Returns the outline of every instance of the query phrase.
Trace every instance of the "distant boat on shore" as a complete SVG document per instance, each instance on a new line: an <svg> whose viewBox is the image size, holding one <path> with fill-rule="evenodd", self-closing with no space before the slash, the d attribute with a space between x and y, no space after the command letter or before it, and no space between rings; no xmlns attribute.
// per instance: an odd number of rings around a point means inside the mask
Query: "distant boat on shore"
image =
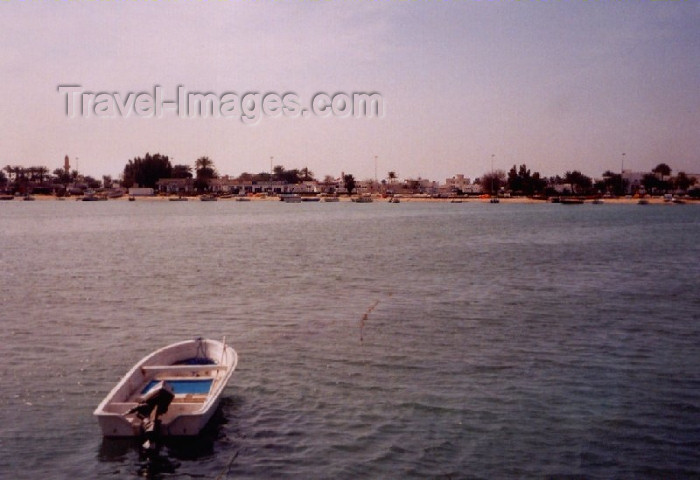
<svg viewBox="0 0 700 480"><path fill-rule="evenodd" d="M575 205L582 204L584 203L584 199L575 197L561 197L559 203L567 205Z"/></svg>
<svg viewBox="0 0 700 480"><path fill-rule="evenodd" d="M301 203L302 199L301 195L295 194L283 194L280 196L280 200L286 203Z"/></svg>
<svg viewBox="0 0 700 480"><path fill-rule="evenodd" d="M200 196L200 201L217 201L217 197L211 194L204 194Z"/></svg>
<svg viewBox="0 0 700 480"><path fill-rule="evenodd" d="M107 195L101 193L101 194L96 193L95 191L90 189L91 190L86 190L81 200L84 201L107 201L108 199Z"/></svg>
<svg viewBox="0 0 700 480"><path fill-rule="evenodd" d="M373 201L372 197L369 195L362 195L352 199L352 202L357 203L372 203Z"/></svg>

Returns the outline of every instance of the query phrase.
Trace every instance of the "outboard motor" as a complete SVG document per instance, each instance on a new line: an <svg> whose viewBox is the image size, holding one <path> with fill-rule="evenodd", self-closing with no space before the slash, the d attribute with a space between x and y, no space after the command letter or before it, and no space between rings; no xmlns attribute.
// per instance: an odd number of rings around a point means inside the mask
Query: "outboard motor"
<svg viewBox="0 0 700 480"><path fill-rule="evenodd" d="M159 433L161 422L160 417L166 413L170 404L174 398L174 394L171 386L166 381L161 381L152 388L143 398L138 405L129 410L127 414L135 413L140 420L141 418L143 434L146 439L143 445L145 449L151 449L155 448L157 437Z"/></svg>

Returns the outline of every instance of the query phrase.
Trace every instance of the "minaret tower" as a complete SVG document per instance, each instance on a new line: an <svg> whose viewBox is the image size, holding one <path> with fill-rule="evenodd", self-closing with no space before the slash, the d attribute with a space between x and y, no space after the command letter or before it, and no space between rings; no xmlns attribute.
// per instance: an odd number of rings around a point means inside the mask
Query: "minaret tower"
<svg viewBox="0 0 700 480"><path fill-rule="evenodd" d="M68 155L66 155L64 161L64 169L67 175L68 174L70 173L70 168L69 159Z"/></svg>

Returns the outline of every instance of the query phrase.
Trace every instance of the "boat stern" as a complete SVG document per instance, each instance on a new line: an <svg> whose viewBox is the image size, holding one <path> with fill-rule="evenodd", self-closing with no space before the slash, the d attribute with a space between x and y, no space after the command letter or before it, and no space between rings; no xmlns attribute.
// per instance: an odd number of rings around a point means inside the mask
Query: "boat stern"
<svg viewBox="0 0 700 480"><path fill-rule="evenodd" d="M95 411L94 415L97 417L98 423L104 437L133 437L142 435L142 422L136 416L132 415L127 416L122 413L101 412Z"/></svg>

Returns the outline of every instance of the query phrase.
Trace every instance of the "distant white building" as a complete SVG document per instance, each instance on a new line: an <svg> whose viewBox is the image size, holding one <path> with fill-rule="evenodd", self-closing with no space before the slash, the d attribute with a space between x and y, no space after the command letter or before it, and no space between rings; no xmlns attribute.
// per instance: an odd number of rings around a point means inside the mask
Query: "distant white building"
<svg viewBox="0 0 700 480"><path fill-rule="evenodd" d="M573 193L573 187L571 183L561 183L559 184L555 184L553 185L553 189L559 194L569 194Z"/></svg>
<svg viewBox="0 0 700 480"><path fill-rule="evenodd" d="M134 196L152 196L154 193L154 189L149 187L148 188L144 187L133 187L128 189L128 194Z"/></svg>
<svg viewBox="0 0 700 480"><path fill-rule="evenodd" d="M466 187L462 190L464 194L471 194L476 195L481 194L483 193L483 189L482 185L478 184L471 184L466 186L464 186Z"/></svg>
<svg viewBox="0 0 700 480"><path fill-rule="evenodd" d="M372 179L368 179L366 180L356 181L354 193L361 194L376 193L379 189L380 184Z"/></svg>
<svg viewBox="0 0 700 480"><path fill-rule="evenodd" d="M471 180L463 175L465 174L456 174L455 176L446 179L445 184L445 189L447 192L460 191L465 192L471 184Z"/></svg>
<svg viewBox="0 0 700 480"><path fill-rule="evenodd" d="M630 194L637 191L641 188L643 189L642 182L644 177L648 172L637 172L629 170L622 170L621 174L622 178L626 183L626 193Z"/></svg>
<svg viewBox="0 0 700 480"><path fill-rule="evenodd" d="M194 179L190 178L162 178L157 181L156 185L159 192L173 194L188 194L194 192Z"/></svg>
<svg viewBox="0 0 700 480"><path fill-rule="evenodd" d="M289 185L291 193L317 193L321 190L319 190L317 182L313 181L305 181L299 184Z"/></svg>

